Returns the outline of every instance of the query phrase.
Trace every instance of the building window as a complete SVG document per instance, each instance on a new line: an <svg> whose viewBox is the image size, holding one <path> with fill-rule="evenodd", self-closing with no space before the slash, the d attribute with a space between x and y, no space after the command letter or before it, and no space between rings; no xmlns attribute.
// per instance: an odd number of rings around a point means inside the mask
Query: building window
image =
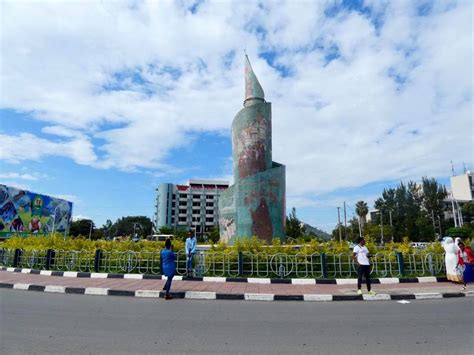
<svg viewBox="0 0 474 355"><path fill-rule="evenodd" d="M187 204L187 202L185 201L180 201L179 204L179 206L186 206Z"/></svg>
<svg viewBox="0 0 474 355"><path fill-rule="evenodd" d="M200 207L200 202L193 202L193 207Z"/></svg>
<svg viewBox="0 0 474 355"><path fill-rule="evenodd" d="M206 205L206 207L214 207L214 203L212 202L207 202Z"/></svg>
<svg viewBox="0 0 474 355"><path fill-rule="evenodd" d="M186 222L186 217L179 217L179 222Z"/></svg>
<svg viewBox="0 0 474 355"><path fill-rule="evenodd" d="M185 209L179 209L179 214L186 214L187 212L187 210Z"/></svg>
<svg viewBox="0 0 474 355"><path fill-rule="evenodd" d="M210 218L206 218L206 222L214 222L214 220L211 216Z"/></svg>

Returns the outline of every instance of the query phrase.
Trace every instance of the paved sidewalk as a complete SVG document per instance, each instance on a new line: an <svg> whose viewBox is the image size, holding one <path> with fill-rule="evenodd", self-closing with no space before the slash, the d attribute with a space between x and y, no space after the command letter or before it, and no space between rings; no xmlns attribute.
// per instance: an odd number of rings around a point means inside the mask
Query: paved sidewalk
<svg viewBox="0 0 474 355"><path fill-rule="evenodd" d="M318 300L338 300L363 299L356 295L356 285L317 284L313 285L281 284L263 284L235 282L177 281L173 281L172 290L179 298L189 294L197 297L186 297L187 298L215 298L215 294L228 295L228 299L242 294L242 298L236 297L234 299L249 299L245 294L251 294L255 299L270 300L270 296L276 296L272 300L279 298L293 300L312 298L321 298L315 296L327 296L332 295L331 299L323 297ZM149 294L157 298L166 281L160 280L142 280L105 278L107 279L89 278L59 277L0 271L0 284L5 288L26 289L44 291L41 286L48 286L50 290L64 290L68 288L75 293L84 293L77 290L93 289L114 290L111 294L132 296L137 291L150 291ZM373 285L373 290L377 292L379 299L401 299L457 297L470 296L474 294L474 286L469 286L467 292L461 292L460 286L445 282L427 283L379 284ZM365 284L362 291L366 291ZM415 295L426 295L416 297Z"/></svg>

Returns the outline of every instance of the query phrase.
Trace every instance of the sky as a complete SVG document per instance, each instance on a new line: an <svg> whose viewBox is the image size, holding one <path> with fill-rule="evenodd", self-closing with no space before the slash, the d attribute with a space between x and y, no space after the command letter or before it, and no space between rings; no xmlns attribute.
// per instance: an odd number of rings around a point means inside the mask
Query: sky
<svg viewBox="0 0 474 355"><path fill-rule="evenodd" d="M337 223L337 208L346 201L348 218L353 216L356 201L365 200L370 208L386 187L396 186L400 181L420 181L422 176L434 177L448 186L452 159L456 174L473 167L473 1L360 0L349 1L15 1L1 1L0 42L0 183L72 200L74 218L92 218L97 225L128 215L154 215L155 190L161 182L184 183L193 178L232 180L230 124L244 102L244 50L272 106L273 160L286 165L287 209L296 208L299 219L330 232Z"/></svg>

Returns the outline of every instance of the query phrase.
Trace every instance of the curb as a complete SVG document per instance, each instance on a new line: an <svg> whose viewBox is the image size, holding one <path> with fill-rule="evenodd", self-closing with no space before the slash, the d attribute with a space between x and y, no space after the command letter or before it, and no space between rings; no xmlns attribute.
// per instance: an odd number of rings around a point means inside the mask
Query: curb
<svg viewBox="0 0 474 355"><path fill-rule="evenodd" d="M211 292L186 291L184 292L173 292L169 293L175 298L180 299L209 300L234 300L257 301L293 301L316 302L347 301L364 301L419 300L467 297L474 297L474 291L442 293L426 293L400 294L352 295L313 294L291 295L265 294L253 293L231 294ZM0 283L0 289L10 289L51 293L74 294L99 295L104 296L119 296L145 298L164 298L165 292L156 290L138 290L134 291L91 287L86 288L76 287L70 287L54 285L39 285L19 283Z"/></svg>
<svg viewBox="0 0 474 355"><path fill-rule="evenodd" d="M175 281L193 281L216 282L232 282L251 283L274 284L294 284L298 285L307 284L311 285L318 284L351 285L357 285L357 279L322 279L300 278L285 279L271 278L253 278L223 277L189 277L177 275L172 279ZM166 276L147 274L126 274L106 273L84 272L61 271L41 270L22 268L7 267L1 266L0 270L28 274L36 274L48 276L83 278L113 278L117 279L121 278L128 279L149 279L166 280ZM424 283L447 282L447 277L426 276L428 277L384 278L371 278L371 284L388 284L411 283Z"/></svg>

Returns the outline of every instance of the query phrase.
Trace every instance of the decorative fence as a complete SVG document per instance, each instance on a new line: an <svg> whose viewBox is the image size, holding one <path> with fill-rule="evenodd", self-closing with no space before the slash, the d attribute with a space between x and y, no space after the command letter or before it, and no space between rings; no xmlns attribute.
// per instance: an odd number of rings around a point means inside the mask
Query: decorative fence
<svg viewBox="0 0 474 355"><path fill-rule="evenodd" d="M194 270L195 276L204 276L286 278L349 278L357 276L357 269L352 258L352 253L342 253L338 254L322 253L307 254L301 253L293 254L275 253L277 254L241 252L198 251L194 256ZM120 273L161 274L160 252L108 251L101 250L87 251L0 249L0 265L11 267L63 271ZM428 253L402 254L397 252L388 254L382 253L375 254L372 259L372 277L432 276L445 274L444 254ZM183 275L186 271L186 256L183 250L177 252L177 275Z"/></svg>

